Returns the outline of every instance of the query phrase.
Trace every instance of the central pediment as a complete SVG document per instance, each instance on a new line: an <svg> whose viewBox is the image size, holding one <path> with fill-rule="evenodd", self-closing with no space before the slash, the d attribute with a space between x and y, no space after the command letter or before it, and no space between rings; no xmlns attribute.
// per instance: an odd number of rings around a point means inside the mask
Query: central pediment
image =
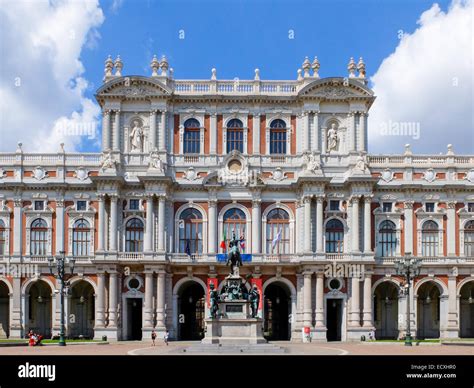
<svg viewBox="0 0 474 388"><path fill-rule="evenodd" d="M316 80L303 87L298 94L301 97L316 97L328 99L364 98L374 98L373 92L368 87L362 83L360 81L346 78L325 78Z"/></svg>
<svg viewBox="0 0 474 388"><path fill-rule="evenodd" d="M157 80L151 79L149 77L135 76L128 76L114 79L104 84L97 90L96 97L116 97L133 98L162 96L165 97L172 95L172 90L161 82Z"/></svg>

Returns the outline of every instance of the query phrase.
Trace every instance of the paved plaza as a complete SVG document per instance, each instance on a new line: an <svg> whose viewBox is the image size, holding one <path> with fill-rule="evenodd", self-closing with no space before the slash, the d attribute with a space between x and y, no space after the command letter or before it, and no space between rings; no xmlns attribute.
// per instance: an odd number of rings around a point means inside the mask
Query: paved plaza
<svg viewBox="0 0 474 388"><path fill-rule="evenodd" d="M287 355L407 355L411 356L418 355L469 355L474 356L474 345L443 345L435 344L414 346L410 348L399 344L367 344L342 342L332 343L321 343L301 344L285 342L274 342L274 344L285 348ZM70 345L65 347L53 346L31 347L0 347L0 355L23 355L27 356L44 355L172 355L187 354L181 350L198 343L194 342L172 342L167 346L160 342L154 347L147 341L132 341L130 342L117 342L100 345ZM237 352L235 354L242 354Z"/></svg>

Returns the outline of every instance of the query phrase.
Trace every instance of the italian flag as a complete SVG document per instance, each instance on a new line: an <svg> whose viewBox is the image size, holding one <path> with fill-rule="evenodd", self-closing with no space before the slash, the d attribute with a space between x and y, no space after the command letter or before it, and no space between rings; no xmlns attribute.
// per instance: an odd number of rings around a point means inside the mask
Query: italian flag
<svg viewBox="0 0 474 388"><path fill-rule="evenodd" d="M220 244L220 249L221 247L223 251L226 252L226 231L224 226L223 230L224 228L223 232L223 236L222 240Z"/></svg>

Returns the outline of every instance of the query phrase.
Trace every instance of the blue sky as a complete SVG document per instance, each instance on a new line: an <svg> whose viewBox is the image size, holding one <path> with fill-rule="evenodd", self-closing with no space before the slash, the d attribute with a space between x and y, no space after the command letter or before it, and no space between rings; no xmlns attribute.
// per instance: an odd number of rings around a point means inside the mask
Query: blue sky
<svg viewBox="0 0 474 388"><path fill-rule="evenodd" d="M100 149L100 136L90 140L87 136L65 136L61 128L94 121L100 131L100 111L92 95L102 83L104 61L109 53L114 59L119 53L124 63L123 75L151 75L149 64L153 54L166 55L177 79L208 79L214 66L219 79L251 79L258 67L262 79L296 79L296 73L306 56L319 58L321 77L346 76L349 57L363 57L377 98L369 117L369 150L375 153L401 153L405 143L411 143L415 153L445 153L447 143L452 143L456 152L474 154L472 31L473 0L432 1L408 0L271 1L267 0L236 1L73 0L3 0L0 4L0 42L3 48L0 63L0 97L8 103L0 105L0 151L13 151L18 140L23 140L25 150L57 150L60 142L65 142L67 150L96 151ZM420 126L420 135L386 137L379 128L390 122L413 122Z"/></svg>

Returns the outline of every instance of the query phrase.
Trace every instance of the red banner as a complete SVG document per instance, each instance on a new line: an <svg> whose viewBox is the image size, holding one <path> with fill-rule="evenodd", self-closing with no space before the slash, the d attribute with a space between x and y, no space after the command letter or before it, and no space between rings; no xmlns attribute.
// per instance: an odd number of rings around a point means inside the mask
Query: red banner
<svg viewBox="0 0 474 388"><path fill-rule="evenodd" d="M207 295L206 297L208 308L210 308L210 284L214 284L214 289L217 290L218 288L218 279L216 278L208 278L207 281Z"/></svg>

